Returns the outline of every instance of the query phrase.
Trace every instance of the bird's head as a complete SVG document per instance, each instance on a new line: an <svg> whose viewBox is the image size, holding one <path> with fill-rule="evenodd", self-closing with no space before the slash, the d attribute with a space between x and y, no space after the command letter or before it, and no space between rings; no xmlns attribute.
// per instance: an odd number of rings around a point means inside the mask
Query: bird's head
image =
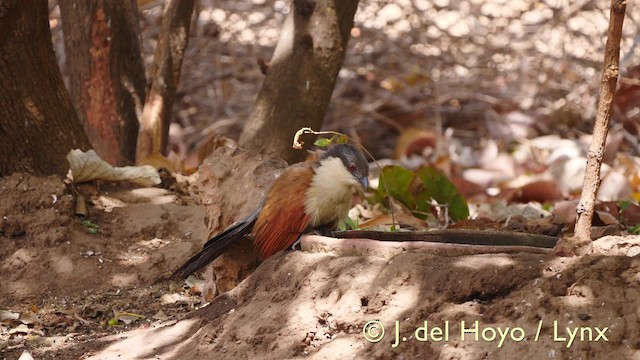
<svg viewBox="0 0 640 360"><path fill-rule="evenodd" d="M362 153L357 148L350 144L339 144L331 147L321 156L320 161L336 158L340 160L340 164L344 167L351 176L351 177L348 181L354 185L362 185L363 190L367 190L368 186L369 165Z"/></svg>

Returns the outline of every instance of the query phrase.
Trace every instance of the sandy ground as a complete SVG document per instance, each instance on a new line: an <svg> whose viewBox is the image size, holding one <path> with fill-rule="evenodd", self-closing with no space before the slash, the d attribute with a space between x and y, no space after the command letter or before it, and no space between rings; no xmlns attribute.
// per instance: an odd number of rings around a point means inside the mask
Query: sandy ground
<svg viewBox="0 0 640 360"><path fill-rule="evenodd" d="M0 359L18 359L25 350L37 359L253 359L257 358L376 359L533 359L640 359L640 261L637 257L599 256L569 259L530 253L449 256L421 251L333 251L330 239L325 247L312 246L307 238L301 251L281 253L265 262L236 288L216 297L205 307L200 297L188 289L167 280L169 274L200 247L207 237L203 210L197 195L185 190L140 189L103 185L80 189L90 200L89 219L99 227L95 235L74 215L72 190L57 177L41 178L17 174L0 180L0 309L20 314L20 320L0 322ZM112 327L108 322L123 312L145 317L125 316Z"/></svg>

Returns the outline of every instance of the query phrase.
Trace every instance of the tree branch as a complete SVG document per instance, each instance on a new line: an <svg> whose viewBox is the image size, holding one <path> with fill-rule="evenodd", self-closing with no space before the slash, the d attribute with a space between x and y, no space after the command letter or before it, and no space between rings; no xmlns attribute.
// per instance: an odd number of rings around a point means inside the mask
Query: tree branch
<svg viewBox="0 0 640 360"><path fill-rule="evenodd" d="M155 153L165 153L168 140L168 133L171 116L171 112L181 71L182 62L185 50L188 44L190 24L194 4L194 0L167 0L164 7L162 23L151 72L152 83L146 99L142 116L140 120L140 130L137 141L136 163L140 163L148 156Z"/></svg>
<svg viewBox="0 0 640 360"><path fill-rule="evenodd" d="M600 172L611 115L613 103L619 71L620 44L622 35L622 30L627 0L612 0L602 76L601 80L600 97L598 105L593 137L587 157L587 162L581 199L577 208L577 218L574 237L560 242L556 247L555 252L560 255L583 255L592 251L591 230L592 219L595 206L596 195L600 182Z"/></svg>

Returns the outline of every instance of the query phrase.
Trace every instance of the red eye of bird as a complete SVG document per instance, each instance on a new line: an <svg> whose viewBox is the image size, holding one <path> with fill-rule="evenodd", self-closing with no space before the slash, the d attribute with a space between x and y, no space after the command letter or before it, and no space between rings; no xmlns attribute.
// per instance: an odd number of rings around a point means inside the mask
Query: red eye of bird
<svg viewBox="0 0 640 360"><path fill-rule="evenodd" d="M347 166L348 170L351 172L355 172L357 168L355 164L353 163L349 163Z"/></svg>

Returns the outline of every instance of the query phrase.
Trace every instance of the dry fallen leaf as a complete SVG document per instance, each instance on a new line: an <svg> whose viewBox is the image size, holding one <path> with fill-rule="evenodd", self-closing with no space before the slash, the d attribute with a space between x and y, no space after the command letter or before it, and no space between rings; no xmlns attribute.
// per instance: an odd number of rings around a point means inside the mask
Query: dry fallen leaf
<svg viewBox="0 0 640 360"><path fill-rule="evenodd" d="M25 349L21 355L18 360L32 360L34 359L30 353L26 350Z"/></svg>
<svg viewBox="0 0 640 360"><path fill-rule="evenodd" d="M0 310L0 322L10 320L8 321L14 320L18 320L20 316L20 314L5 310Z"/></svg>
<svg viewBox="0 0 640 360"><path fill-rule="evenodd" d="M114 167L104 161L92 150L85 152L78 149L73 149L67 155L67 157L75 184L94 180L113 181L126 181L134 183L141 186L152 186L160 184L161 180L157 170L151 166L136 166Z"/></svg>
<svg viewBox="0 0 640 360"><path fill-rule="evenodd" d="M395 214L395 221L400 224L410 226L420 230L427 229L429 226L425 221L410 215L402 213ZM393 223L391 215L387 214L383 214L360 224L358 228L362 229L367 228L374 228L386 225L392 225Z"/></svg>

